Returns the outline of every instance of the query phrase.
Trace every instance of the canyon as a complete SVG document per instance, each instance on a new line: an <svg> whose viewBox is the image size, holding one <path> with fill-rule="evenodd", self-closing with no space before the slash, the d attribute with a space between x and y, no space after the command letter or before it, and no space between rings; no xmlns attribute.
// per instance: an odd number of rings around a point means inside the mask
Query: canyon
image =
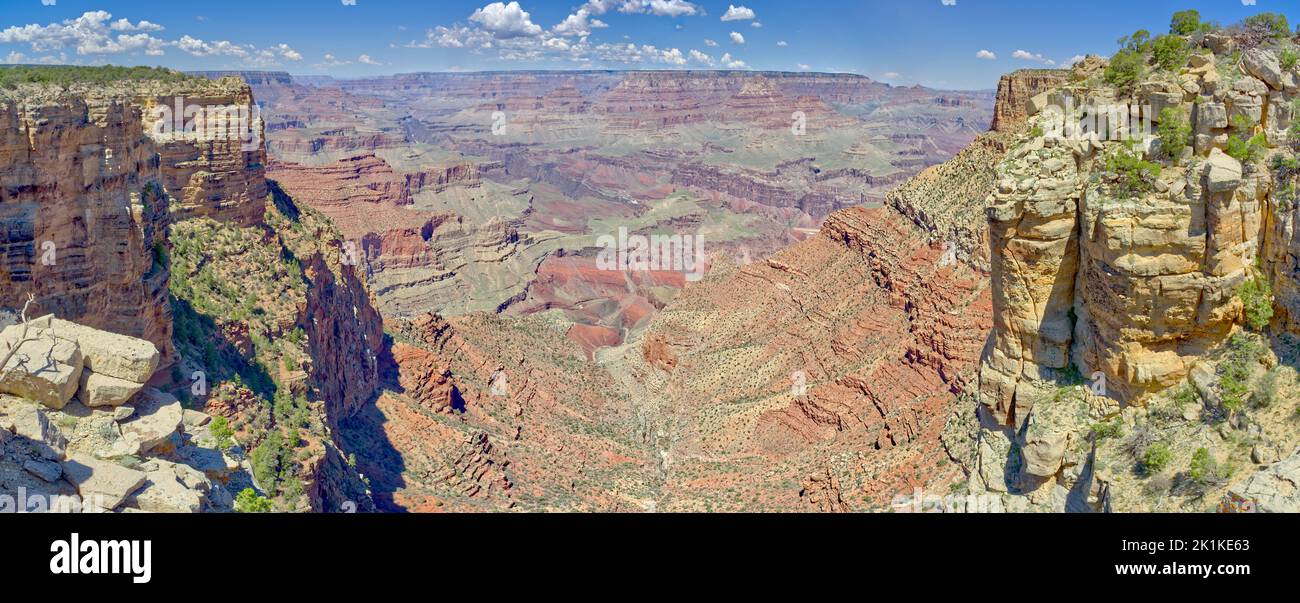
<svg viewBox="0 0 1300 603"><path fill-rule="evenodd" d="M19 360L0 363L0 489L104 501L117 511L646 512L886 512L933 506L950 512L1300 511L1297 495L1300 285L1297 281L1300 77L1296 40L1232 26L1160 37L1184 51L1171 61L1136 41L1114 58L1088 57L1064 69L1007 73L994 94L891 86L854 75L759 72L550 72L422 73L347 80L266 72L136 73L110 85L25 83L0 91L1 344ZM258 107L257 144L155 132L148 116L177 97L205 106ZM602 239L620 234L702 236L708 252L693 267L664 265L609 268ZM1151 132L1117 121L1080 133L1062 107L1136 107ZM1125 64L1140 65L1131 82L1117 76Z"/></svg>

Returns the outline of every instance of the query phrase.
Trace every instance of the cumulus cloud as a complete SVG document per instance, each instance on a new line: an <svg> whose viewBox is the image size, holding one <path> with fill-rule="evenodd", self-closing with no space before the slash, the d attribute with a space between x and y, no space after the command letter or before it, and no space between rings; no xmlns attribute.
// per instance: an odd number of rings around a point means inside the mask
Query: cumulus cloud
<svg viewBox="0 0 1300 603"><path fill-rule="evenodd" d="M705 41L704 39L704 44L709 47L717 47L718 43L715 41L710 39L706 39Z"/></svg>
<svg viewBox="0 0 1300 603"><path fill-rule="evenodd" d="M997 58L995 53L985 49L981 49L975 54L976 58L987 60L994 60Z"/></svg>
<svg viewBox="0 0 1300 603"><path fill-rule="evenodd" d="M1041 53L1031 53L1027 51L1019 49L1012 53L1013 58L1041 63L1045 65L1056 65L1056 62L1043 56Z"/></svg>
<svg viewBox="0 0 1300 603"><path fill-rule="evenodd" d="M745 44L745 39L743 35L737 32L732 31L729 35L731 40L734 44L741 45Z"/></svg>
<svg viewBox="0 0 1300 603"><path fill-rule="evenodd" d="M512 0L509 4L494 2L476 10L468 19L476 23L499 39L507 39L526 36L535 36L542 33L542 27L532 22L530 13L524 11L518 2Z"/></svg>
<svg viewBox="0 0 1300 603"><path fill-rule="evenodd" d="M361 54L358 59L358 62L363 64L375 66L382 66L383 63L374 60L367 54Z"/></svg>
<svg viewBox="0 0 1300 603"><path fill-rule="evenodd" d="M563 21L552 29L555 34L561 36L584 37L590 35L592 30L609 27L606 23L598 19L593 18L589 8L584 7L571 14Z"/></svg>
<svg viewBox="0 0 1300 603"><path fill-rule="evenodd" d="M689 51L689 56L691 60L706 66L714 66L714 59L709 55L697 50L693 49Z"/></svg>
<svg viewBox="0 0 1300 603"><path fill-rule="evenodd" d="M728 9L721 18L722 21L752 20L756 18L756 14L752 9L742 6L729 5Z"/></svg>
<svg viewBox="0 0 1300 603"><path fill-rule="evenodd" d="M632 65L647 63L681 67L691 61L702 62L699 57L676 48L659 48L653 45L631 43L596 43L589 39L594 30L609 27L597 17L613 11L629 14L644 14L674 17L703 14L703 8L683 0L588 0L569 13L562 21L547 29L534 22L531 15L520 6L518 1L494 2L476 10L469 18L469 23L435 27L426 31L424 38L406 43L407 48L447 48L464 49L474 53L495 52L498 59L513 61L566 61L588 66L594 61Z"/></svg>
<svg viewBox="0 0 1300 603"><path fill-rule="evenodd" d="M779 47L788 47L789 45L786 41L782 40L780 40L775 44Z"/></svg>
<svg viewBox="0 0 1300 603"><path fill-rule="evenodd" d="M743 69L747 68L746 64L743 60L734 59L730 53L724 53L720 60L723 67L730 69Z"/></svg>
<svg viewBox="0 0 1300 603"><path fill-rule="evenodd" d="M124 18L112 20L112 14L100 10L85 12L79 17L45 25L35 24L8 27L0 32L0 43L25 44L34 52L60 51L71 48L79 55L143 54L147 56L163 56L168 48L175 48L192 55L203 57L228 57L238 59L250 65L263 66L278 64L281 60L298 61L303 58L298 52L285 44L262 48L247 44L237 44L227 41L205 41L187 35L175 40L165 40L151 34L164 30L164 26L145 20L134 22Z"/></svg>
<svg viewBox="0 0 1300 603"><path fill-rule="evenodd" d="M595 15L603 15L612 9L625 14L648 14L658 16L676 17L701 15L705 12L702 7L686 0L590 0L582 7Z"/></svg>

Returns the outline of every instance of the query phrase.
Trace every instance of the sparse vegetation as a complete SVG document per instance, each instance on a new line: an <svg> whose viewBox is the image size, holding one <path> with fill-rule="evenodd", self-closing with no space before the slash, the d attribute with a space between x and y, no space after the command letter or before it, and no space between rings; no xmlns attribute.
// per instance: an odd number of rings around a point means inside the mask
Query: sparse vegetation
<svg viewBox="0 0 1300 603"><path fill-rule="evenodd" d="M74 84L104 84L120 81L141 81L148 80L166 82L182 82L200 79L180 72L160 67L122 67L109 65L100 67L17 65L15 66L0 66L0 88L14 88L22 84L47 84L63 86Z"/></svg>
<svg viewBox="0 0 1300 603"><path fill-rule="evenodd" d="M1155 442L1146 448L1141 457L1141 468L1145 474L1150 475L1160 472L1167 467L1172 459L1172 452L1168 444L1161 442Z"/></svg>
<svg viewBox="0 0 1300 603"><path fill-rule="evenodd" d="M1250 46L1254 46L1271 39L1282 39L1291 36L1291 30L1286 16L1282 14L1269 12L1263 12L1246 18L1241 25L1242 40Z"/></svg>
<svg viewBox="0 0 1300 603"><path fill-rule="evenodd" d="M268 513L272 511L272 502L268 499L259 495L251 488L246 488L237 495L234 507L237 512L244 513Z"/></svg>
<svg viewBox="0 0 1300 603"><path fill-rule="evenodd" d="M1282 68L1288 71L1295 68L1298 62L1300 62L1300 51L1294 48L1289 47L1281 49L1279 58Z"/></svg>
<svg viewBox="0 0 1300 603"><path fill-rule="evenodd" d="M1149 193L1153 188L1153 184L1159 177L1161 173L1161 166L1155 163L1144 160L1130 149L1119 149L1106 159L1106 170L1118 177L1118 181L1115 192L1118 196L1128 198L1138 197Z"/></svg>
<svg viewBox="0 0 1300 603"><path fill-rule="evenodd" d="M1190 143L1192 131L1186 111L1180 107L1166 107L1160 111L1157 131L1160 141L1160 149L1162 154L1169 159L1176 159Z"/></svg>
<svg viewBox="0 0 1300 603"><path fill-rule="evenodd" d="M1190 55L1190 50L1186 38L1179 35L1161 35L1151 42L1151 49L1153 57L1157 66L1164 71L1173 72L1186 65Z"/></svg>
<svg viewBox="0 0 1300 603"><path fill-rule="evenodd" d="M1090 429L1091 433L1098 439L1117 439L1123 437L1124 431L1122 422L1115 420L1093 424Z"/></svg>
<svg viewBox="0 0 1300 603"><path fill-rule="evenodd" d="M217 449L225 450L234 446L234 431L231 427L227 418L222 416L217 416L212 418L209 424L209 430L216 442Z"/></svg>
<svg viewBox="0 0 1300 603"><path fill-rule="evenodd" d="M1268 280L1262 276L1255 276L1241 285L1236 294L1243 303L1246 323L1251 329L1257 332L1262 332L1267 329L1274 314L1272 288Z"/></svg>
<svg viewBox="0 0 1300 603"><path fill-rule="evenodd" d="M1210 451L1203 447L1197 449L1192 458L1188 472L1188 476L1194 484L1204 487L1214 486L1222 483L1226 475Z"/></svg>
<svg viewBox="0 0 1300 603"><path fill-rule="evenodd" d="M1253 337L1238 333L1229 340L1227 353L1218 366L1218 386L1222 407L1230 413L1236 413L1243 408L1250 393L1249 384L1253 367L1257 364L1264 353L1263 346Z"/></svg>
<svg viewBox="0 0 1300 603"><path fill-rule="evenodd" d="M1201 21L1201 16L1198 10L1192 9L1177 12L1172 16L1170 28L1170 33L1185 36L1189 36L1206 33L1217 28L1214 23Z"/></svg>
<svg viewBox="0 0 1300 603"><path fill-rule="evenodd" d="M1135 50L1127 49L1122 49L1113 56L1103 75L1104 82L1125 92L1131 92L1143 74L1144 63L1143 56Z"/></svg>

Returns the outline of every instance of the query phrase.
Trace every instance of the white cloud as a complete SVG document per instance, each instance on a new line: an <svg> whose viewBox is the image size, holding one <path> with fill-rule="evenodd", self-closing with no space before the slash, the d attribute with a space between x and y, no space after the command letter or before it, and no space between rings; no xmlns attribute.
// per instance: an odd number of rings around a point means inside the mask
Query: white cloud
<svg viewBox="0 0 1300 603"><path fill-rule="evenodd" d="M782 40L780 40L775 44L779 47L788 47L789 45L786 41Z"/></svg>
<svg viewBox="0 0 1300 603"><path fill-rule="evenodd" d="M742 6L729 5L728 9L721 18L722 22L742 20L752 20L756 18L756 14L752 9Z"/></svg>
<svg viewBox="0 0 1300 603"><path fill-rule="evenodd" d="M33 24L9 27L0 32L0 43L25 44L34 52L60 51L71 47L79 55L142 54L148 56L163 56L167 48L176 48L193 56L234 58L255 66L278 65L281 60L298 61L303 57L285 43L260 49L250 44L237 44L227 41L205 41L186 35L176 40L166 40L151 35L166 28L145 19L134 23L124 17L113 22L111 13L102 10L85 12L79 17L45 25Z"/></svg>
<svg viewBox="0 0 1300 603"><path fill-rule="evenodd" d="M810 65L801 63L796 65L800 70L807 71L811 69Z"/></svg>
<svg viewBox="0 0 1300 603"><path fill-rule="evenodd" d="M1086 55L1075 55L1069 59L1066 63L1067 66L1073 66L1080 62L1081 62L1087 58Z"/></svg>
<svg viewBox="0 0 1300 603"><path fill-rule="evenodd" d="M714 60L711 56L700 51L693 49L689 51L689 56L691 60L706 66L713 66Z"/></svg>
<svg viewBox="0 0 1300 603"><path fill-rule="evenodd" d="M705 41L704 39L704 44L709 47L717 47L718 43L715 41L710 39L706 39Z"/></svg>
<svg viewBox="0 0 1300 603"><path fill-rule="evenodd" d="M1012 53L1013 58L1041 63L1047 65L1053 66L1057 64L1055 61L1048 59L1041 54L1037 53L1031 53L1027 51L1019 49Z"/></svg>
<svg viewBox="0 0 1300 603"><path fill-rule="evenodd" d="M381 66L384 64L374 60L367 54L361 54L357 61L363 64L375 66Z"/></svg>
<svg viewBox="0 0 1300 603"><path fill-rule="evenodd" d="M734 59L730 53L724 53L720 61L723 67L730 69L743 69L747 68L745 62L737 59Z"/></svg>
<svg viewBox="0 0 1300 603"><path fill-rule="evenodd" d="M469 20L478 24L499 39L507 39L528 36L536 36L542 33L542 28L531 21L531 15L522 9L518 2L513 0L508 4L494 2L478 9L470 16Z"/></svg>
<svg viewBox="0 0 1300 603"><path fill-rule="evenodd" d="M351 64L351 61L337 59L332 53L326 53L323 58L324 62L315 64L314 67L327 69L339 66L347 65Z"/></svg>
<svg viewBox="0 0 1300 603"><path fill-rule="evenodd" d="M745 39L743 35L737 32L732 31L729 35L731 40L734 44L741 45L745 44Z"/></svg>
<svg viewBox="0 0 1300 603"><path fill-rule="evenodd" d="M686 0L589 0L583 7L589 10L591 14L602 15L612 9L625 14L648 14L658 16L678 17L699 15L704 13L703 8Z"/></svg>
<svg viewBox="0 0 1300 603"><path fill-rule="evenodd" d="M994 60L997 58L995 53L985 49L981 49L975 54L976 58L987 60Z"/></svg>
<svg viewBox="0 0 1300 603"><path fill-rule="evenodd" d="M553 33L562 36L584 37L590 35L593 29L605 28L609 26L601 20L592 18L592 14L586 6L571 14L563 21L552 29Z"/></svg>
<svg viewBox="0 0 1300 603"><path fill-rule="evenodd" d="M123 18L116 21L111 25L111 29L124 32L141 31L160 31L164 29L161 25L155 24L146 20L142 20L136 24L132 24L128 19Z"/></svg>

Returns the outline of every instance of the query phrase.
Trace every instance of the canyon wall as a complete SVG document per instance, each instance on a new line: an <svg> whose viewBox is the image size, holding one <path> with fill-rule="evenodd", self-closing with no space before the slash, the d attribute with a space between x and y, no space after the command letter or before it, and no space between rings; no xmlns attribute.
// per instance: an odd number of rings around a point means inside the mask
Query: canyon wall
<svg viewBox="0 0 1300 603"><path fill-rule="evenodd" d="M1027 107L1030 99L1046 91L1066 83L1069 71L1063 70L1027 69L1003 75L999 81L992 125L994 131L1010 131L1029 116Z"/></svg>

